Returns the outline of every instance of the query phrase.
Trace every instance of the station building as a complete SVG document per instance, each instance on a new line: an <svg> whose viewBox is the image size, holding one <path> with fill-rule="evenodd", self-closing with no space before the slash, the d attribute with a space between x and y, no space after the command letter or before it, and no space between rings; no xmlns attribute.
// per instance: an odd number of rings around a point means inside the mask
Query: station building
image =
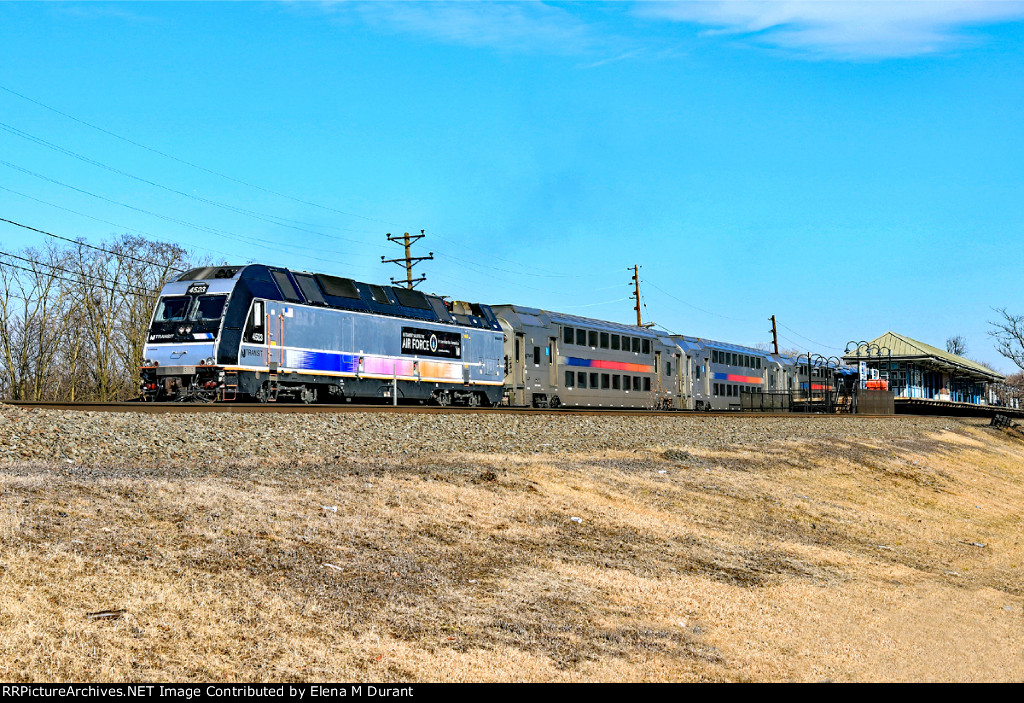
<svg viewBox="0 0 1024 703"><path fill-rule="evenodd" d="M844 354L843 361L855 366L864 361L871 375L877 370L877 378L888 381L889 390L894 392L896 399L919 399L928 401L979 404L989 404L988 386L1005 380L1002 375L976 362L894 332L888 332Z"/></svg>

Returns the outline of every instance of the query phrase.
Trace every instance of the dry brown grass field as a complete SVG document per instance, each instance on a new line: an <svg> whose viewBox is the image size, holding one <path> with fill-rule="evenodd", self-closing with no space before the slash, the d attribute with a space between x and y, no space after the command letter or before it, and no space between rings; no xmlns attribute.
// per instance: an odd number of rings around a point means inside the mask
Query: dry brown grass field
<svg viewBox="0 0 1024 703"><path fill-rule="evenodd" d="M1024 438L1018 429L992 429L982 420L898 419L833 423L837 430L807 434L792 420L739 418L715 424L715 441L702 442L701 418L655 419L648 444L640 424L616 450L617 423L594 450L436 451L337 453L326 429L321 453L224 457L205 447L193 460L133 461L130 445L120 449L125 461L7 458L0 463L0 677L5 681L943 681L1024 680ZM89 619L87 612L124 609L119 619ZM9 414L0 432L12 433L20 416ZM746 433L761 433L768 441L748 442Z"/></svg>

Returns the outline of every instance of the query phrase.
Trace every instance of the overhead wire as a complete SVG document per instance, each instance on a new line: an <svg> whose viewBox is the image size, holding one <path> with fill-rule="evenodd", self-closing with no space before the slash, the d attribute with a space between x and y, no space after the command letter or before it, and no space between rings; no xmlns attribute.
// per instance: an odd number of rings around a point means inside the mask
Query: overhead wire
<svg viewBox="0 0 1024 703"><path fill-rule="evenodd" d="M0 164L40 179L106 202L199 231L249 244L255 244L264 248L293 256L304 256L310 259L326 263L339 264L344 262L310 255L293 252L272 245L276 243L255 237L247 237L228 231L197 224L184 220L165 215L124 203L74 186L38 173L4 160L0 159ZM281 243L282 246L290 246L294 248L298 246Z"/></svg>
<svg viewBox="0 0 1024 703"><path fill-rule="evenodd" d="M193 168L263 192L267 193L303 204L315 207L347 216L394 226L401 226L396 223L347 211L342 210L266 188L199 165L146 145L52 107L15 91L5 86L0 85L1 90L78 123L134 146Z"/></svg>
<svg viewBox="0 0 1024 703"><path fill-rule="evenodd" d="M809 338L801 334L795 330L781 323L778 323L780 327L782 327L788 330L792 333L798 336L807 341L822 347L833 350L838 350L838 348L830 345L825 344Z"/></svg>
<svg viewBox="0 0 1024 703"><path fill-rule="evenodd" d="M5 190L21 196L31 201L67 212L68 213L106 224L131 232L153 238L155 241L161 239L157 235L135 227L131 227L121 224L83 213L41 199L32 195L0 185L0 190ZM48 236L69 241L73 244L82 244L78 240L63 236L24 225L17 225L26 227L28 229L32 229ZM218 254L224 257L230 257L235 255L229 254L205 247L199 247L193 246L193 249L197 249L203 252L207 252L211 254ZM84 245L93 249L100 249L91 245ZM11 222L11 224L18 224L9 220L3 220L6 222ZM106 251L101 248L100 251Z"/></svg>
<svg viewBox="0 0 1024 703"><path fill-rule="evenodd" d="M0 122L0 128L15 135L106 170L201 202L282 226L288 227L316 235L364 245L368 242L330 235L325 233L285 224L290 221L313 226L321 226L271 214L254 211L182 191L130 173L78 153L7 124ZM161 151L59 110L1 85L0 90L32 103L57 114L130 144L174 161L233 182L297 202L337 213L385 224L398 226L397 223L340 210L312 201L287 195L228 175ZM541 273L536 265L530 265L531 270L514 271L484 264L485 267L513 274L542 278L554 278L577 279L593 277L589 275L565 273ZM433 233L438 238L483 254L490 259L507 263L525 269L526 265L514 260L506 259L474 246L456 242L453 238L443 234ZM454 260L463 260L448 251L438 251Z"/></svg>
<svg viewBox="0 0 1024 703"><path fill-rule="evenodd" d="M669 297L689 307L709 315L720 318L740 322L749 322L749 320L742 319L719 314L699 307L677 297L673 294L669 293L650 281L649 279L645 279L647 284Z"/></svg>
<svg viewBox="0 0 1024 703"><path fill-rule="evenodd" d="M83 155L40 138L1 122L0 129L89 164L127 178L132 179L177 195L252 218L257 220L334 240L363 245L369 244L363 241L329 234L284 222L285 218L250 210L201 196L189 193L131 173Z"/></svg>
<svg viewBox="0 0 1024 703"><path fill-rule="evenodd" d="M0 222L4 222L15 226L74 244L117 256L121 256L137 262L159 267L165 265L160 263L137 257L131 255L113 251L46 231L11 220L0 217ZM185 270L173 267L167 267L173 270L184 274Z"/></svg>
<svg viewBox="0 0 1024 703"><path fill-rule="evenodd" d="M138 294L149 295L154 295L159 291L145 289L132 284L113 281L82 271L75 271L53 264L24 257L0 250L0 256L5 256L39 266L61 271L70 275L97 280L112 286L122 286L127 290L132 290ZM30 269L6 262L0 261L0 265L13 267L33 273L40 273L36 270ZM54 276L62 280L80 285L81 280L75 281L58 276Z"/></svg>

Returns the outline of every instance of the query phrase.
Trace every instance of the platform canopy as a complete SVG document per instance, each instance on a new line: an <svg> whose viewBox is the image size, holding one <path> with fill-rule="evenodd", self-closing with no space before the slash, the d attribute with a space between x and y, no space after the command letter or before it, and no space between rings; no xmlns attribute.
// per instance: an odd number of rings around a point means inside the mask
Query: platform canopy
<svg viewBox="0 0 1024 703"><path fill-rule="evenodd" d="M848 363L855 364L859 361L872 361L913 362L923 366L929 366L939 369L956 372L963 375L980 377L989 382L997 382L1005 380L1004 376L976 362L913 339L890 331L847 353L842 358ZM886 349L892 354L885 353L878 355L878 348Z"/></svg>

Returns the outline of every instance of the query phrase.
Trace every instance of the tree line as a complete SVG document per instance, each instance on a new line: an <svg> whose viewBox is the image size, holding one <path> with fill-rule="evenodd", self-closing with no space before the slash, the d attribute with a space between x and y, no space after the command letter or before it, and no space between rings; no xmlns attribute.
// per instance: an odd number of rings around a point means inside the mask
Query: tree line
<svg viewBox="0 0 1024 703"><path fill-rule="evenodd" d="M96 246L82 241L64 244L53 243L12 253L0 252L0 398L13 400L96 401L120 401L138 396L138 370L155 301L164 284L199 264L185 248L126 234Z"/></svg>

